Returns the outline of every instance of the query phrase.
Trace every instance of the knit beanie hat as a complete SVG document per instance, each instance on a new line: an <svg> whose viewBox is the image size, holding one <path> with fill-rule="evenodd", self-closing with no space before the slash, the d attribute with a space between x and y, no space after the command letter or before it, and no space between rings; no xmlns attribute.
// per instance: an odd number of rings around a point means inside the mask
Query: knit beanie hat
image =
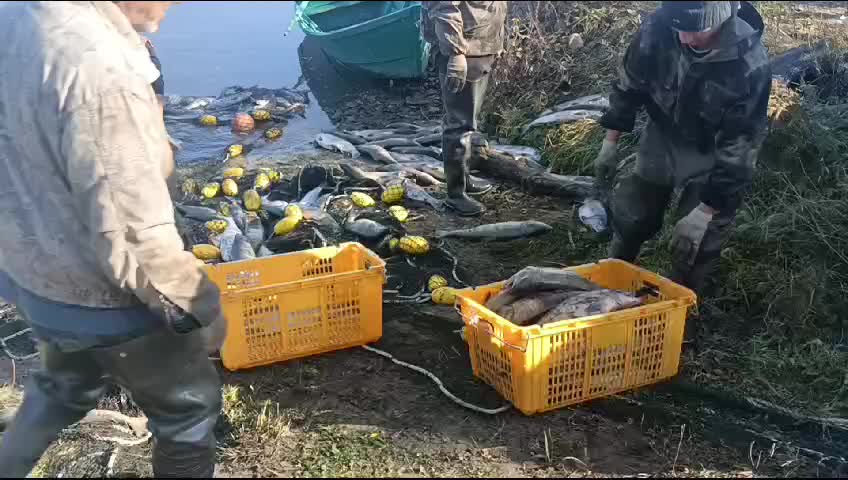
<svg viewBox="0 0 848 480"><path fill-rule="evenodd" d="M731 1L663 1L660 8L660 14L672 29L684 32L702 32L714 29L718 27L733 15L737 2Z"/></svg>

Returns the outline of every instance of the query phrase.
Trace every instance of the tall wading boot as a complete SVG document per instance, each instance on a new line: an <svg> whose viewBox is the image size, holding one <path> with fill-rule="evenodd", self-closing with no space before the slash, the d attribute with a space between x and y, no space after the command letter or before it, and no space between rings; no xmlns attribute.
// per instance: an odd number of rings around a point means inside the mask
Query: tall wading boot
<svg viewBox="0 0 848 480"><path fill-rule="evenodd" d="M446 175L448 197L445 205L454 210L459 216L476 216L482 214L485 210L485 205L469 197L466 192L468 175L467 159L470 155L470 147L466 137L449 146L447 150L443 150L445 177ZM450 143L445 140L445 144Z"/></svg>

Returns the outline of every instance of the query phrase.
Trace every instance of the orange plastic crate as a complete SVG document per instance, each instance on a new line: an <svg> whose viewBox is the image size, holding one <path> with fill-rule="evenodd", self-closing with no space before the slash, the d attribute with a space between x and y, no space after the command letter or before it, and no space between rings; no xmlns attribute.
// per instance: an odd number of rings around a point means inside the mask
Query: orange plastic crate
<svg viewBox="0 0 848 480"><path fill-rule="evenodd" d="M366 344L378 340L382 335L382 292L385 281L385 262L377 255L358 243L345 243L338 246L315 249L250 260L207 266L207 274L221 289L222 308L228 324L228 334L221 351L222 362L228 370L238 370Z"/></svg>
<svg viewBox="0 0 848 480"><path fill-rule="evenodd" d="M485 308L485 302L503 288L503 282L460 291L456 303L466 325L465 334L469 349L474 374L492 386L518 409L528 415L548 411L657 382L675 375L678 371L684 328L688 309L696 304L696 296L692 291L660 276L620 260L605 260L597 263L568 268L603 287L634 293L647 289L654 293L642 297L649 303L642 306L617 312L562 321L544 326L519 327Z"/></svg>

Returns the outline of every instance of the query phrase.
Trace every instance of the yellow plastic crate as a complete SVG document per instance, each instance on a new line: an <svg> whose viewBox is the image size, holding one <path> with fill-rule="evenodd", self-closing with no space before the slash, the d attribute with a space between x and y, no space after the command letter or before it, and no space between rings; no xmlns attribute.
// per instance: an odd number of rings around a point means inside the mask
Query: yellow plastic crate
<svg viewBox="0 0 848 480"><path fill-rule="evenodd" d="M518 409L527 415L548 411L657 382L675 375L678 369L687 311L696 304L696 296L692 291L660 276L620 260L605 260L597 263L568 268L603 287L640 294L647 303L639 307L611 313L567 320L543 326L519 327L482 306L503 287L503 282L460 291L456 303L466 325L465 334L469 349L474 374L492 386Z"/></svg>
<svg viewBox="0 0 848 480"><path fill-rule="evenodd" d="M382 335L382 292L385 281L385 261L359 243L345 243L338 246L315 249L206 267L208 275L221 289L221 302L228 326L228 334L221 351L222 362L228 370L238 370L361 345L378 340Z"/></svg>

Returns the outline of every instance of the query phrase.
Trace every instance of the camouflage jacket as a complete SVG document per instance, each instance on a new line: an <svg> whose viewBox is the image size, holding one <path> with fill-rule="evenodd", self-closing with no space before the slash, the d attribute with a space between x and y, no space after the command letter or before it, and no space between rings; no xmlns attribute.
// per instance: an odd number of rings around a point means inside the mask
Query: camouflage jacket
<svg viewBox="0 0 848 480"><path fill-rule="evenodd" d="M206 323L220 316L219 290L203 272L202 263L185 250L176 228L172 203L165 181L173 162L160 107L150 85L159 75L141 38L114 2L62 2L7 2L0 4L0 41L5 47L0 53L0 217L5 221L0 241L0 268L21 288L53 302L96 308L116 308L145 304L153 308L161 307L160 294Z"/></svg>
<svg viewBox="0 0 848 480"><path fill-rule="evenodd" d="M747 2L741 2L741 9L720 28L718 47L701 56L679 43L677 36L660 15L659 10L645 20L628 47L610 95L610 108L600 122L606 129L631 132L638 109L645 106L649 116L670 139L694 146L701 153L713 152L715 160L702 201L711 207L721 210L740 198L752 179L754 167L751 152L759 147L767 126L767 109L771 85L771 74L766 51L761 39L764 27L761 15Z"/></svg>
<svg viewBox="0 0 848 480"><path fill-rule="evenodd" d="M424 1L421 22L422 35L427 42L437 47L441 54L447 56L460 54L470 56L498 55L503 51L505 18L507 9L507 1Z"/></svg>

